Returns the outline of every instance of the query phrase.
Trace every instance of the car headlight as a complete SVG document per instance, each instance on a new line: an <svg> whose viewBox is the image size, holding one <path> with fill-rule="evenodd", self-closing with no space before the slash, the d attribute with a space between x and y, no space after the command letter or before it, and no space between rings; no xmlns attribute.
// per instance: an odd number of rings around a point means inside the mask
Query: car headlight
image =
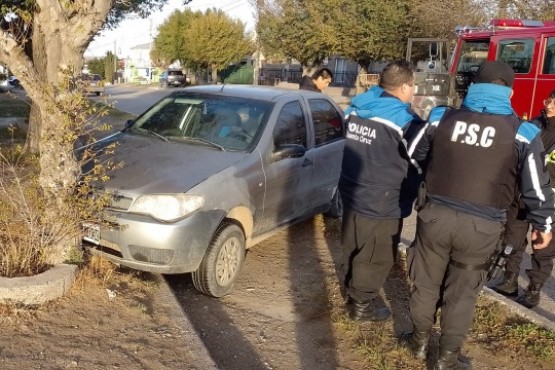
<svg viewBox="0 0 555 370"><path fill-rule="evenodd" d="M178 220L196 211L204 205L204 200L203 196L182 194L157 194L155 195L143 195L138 197L133 203L129 209L129 212L147 214L158 220L169 222Z"/></svg>

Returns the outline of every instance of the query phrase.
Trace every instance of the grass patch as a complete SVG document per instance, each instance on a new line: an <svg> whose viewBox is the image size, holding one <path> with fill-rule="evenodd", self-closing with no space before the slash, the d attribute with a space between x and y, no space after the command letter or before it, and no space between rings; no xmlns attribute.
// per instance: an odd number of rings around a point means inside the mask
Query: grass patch
<svg viewBox="0 0 555 370"><path fill-rule="evenodd" d="M523 318L511 313L500 304L489 299L481 294L476 308L472 332L472 336L475 341L484 345L493 351L506 351L516 354L521 354L539 360L555 361L555 332L541 327L533 323L527 321Z"/></svg>
<svg viewBox="0 0 555 370"><path fill-rule="evenodd" d="M99 110L105 110L106 112L106 116L109 116L114 119L122 119L120 120L133 119L137 116L130 113L121 111L117 109L110 105L103 102L94 102L91 106Z"/></svg>
<svg viewBox="0 0 555 370"><path fill-rule="evenodd" d="M7 141L14 144L23 142L26 138L26 132L15 126L2 126L0 129L0 142L5 142Z"/></svg>
<svg viewBox="0 0 555 370"><path fill-rule="evenodd" d="M4 93L0 95L0 118L20 117L27 118L30 112L30 103L26 100L19 97L11 93Z"/></svg>

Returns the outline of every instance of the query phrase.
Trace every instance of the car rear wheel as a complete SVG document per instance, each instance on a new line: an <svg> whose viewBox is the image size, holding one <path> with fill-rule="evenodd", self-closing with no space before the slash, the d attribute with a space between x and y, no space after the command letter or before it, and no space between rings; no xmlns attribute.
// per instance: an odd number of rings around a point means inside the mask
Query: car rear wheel
<svg viewBox="0 0 555 370"><path fill-rule="evenodd" d="M221 297L231 292L244 262L245 256L245 238L241 229L236 225L224 222L217 230L198 269L192 273L192 281L196 289L205 294L214 297Z"/></svg>

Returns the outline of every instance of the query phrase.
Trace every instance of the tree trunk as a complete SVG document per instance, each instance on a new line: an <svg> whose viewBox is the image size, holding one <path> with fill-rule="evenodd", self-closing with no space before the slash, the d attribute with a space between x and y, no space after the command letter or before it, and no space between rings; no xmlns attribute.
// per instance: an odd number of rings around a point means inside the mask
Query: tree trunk
<svg viewBox="0 0 555 370"><path fill-rule="evenodd" d="M39 184L46 203L46 210L40 215L50 229L43 232L57 232L64 227L66 223L78 225L68 200L80 175L79 164L73 153L73 139L77 130L72 124L74 112L66 101L71 97L67 82L68 76L74 76L82 70L84 51L94 36L102 27L114 2L113 0L75 1L63 2L52 0L35 0L31 16L27 19L22 19L20 27L8 32L0 31L0 58L19 79L33 103L30 116L27 146L28 150L39 153L40 160ZM65 260L75 241L74 234L67 233L67 226L60 235L49 256L49 263L55 264Z"/></svg>
<svg viewBox="0 0 555 370"><path fill-rule="evenodd" d="M218 82L218 76L217 72L219 71L217 69L214 65L211 70L211 74L212 84L217 84Z"/></svg>

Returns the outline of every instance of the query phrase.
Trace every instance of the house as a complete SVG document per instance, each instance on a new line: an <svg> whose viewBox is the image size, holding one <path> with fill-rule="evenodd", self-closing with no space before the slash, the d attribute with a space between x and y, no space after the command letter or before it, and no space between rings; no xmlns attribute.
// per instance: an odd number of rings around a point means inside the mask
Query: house
<svg viewBox="0 0 555 370"><path fill-rule="evenodd" d="M152 65L150 57L151 43L142 44L136 45L130 48L130 52L125 61L124 80L131 82L139 82L150 83L152 79L151 68L152 70Z"/></svg>

